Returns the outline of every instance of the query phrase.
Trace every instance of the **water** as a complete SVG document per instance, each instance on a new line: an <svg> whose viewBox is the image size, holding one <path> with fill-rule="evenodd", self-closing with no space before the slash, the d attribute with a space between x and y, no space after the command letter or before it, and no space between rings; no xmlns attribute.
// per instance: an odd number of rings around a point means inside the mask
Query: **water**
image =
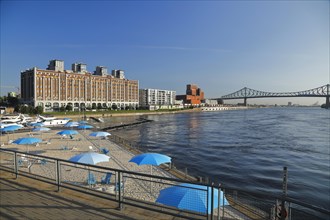
<svg viewBox="0 0 330 220"><path fill-rule="evenodd" d="M227 186L249 190L277 193L282 193L282 175L283 166L288 166L288 195L301 201L327 209L330 207L330 157L329 153L330 143L330 111L319 108L266 108L262 109L210 112L203 112L161 115L143 116L155 121L128 129L112 132L127 139L135 141L146 151L162 153L172 157L175 165L181 169L188 167L188 173L195 176L208 177L212 181L221 183ZM117 117L109 120L124 120Z"/></svg>

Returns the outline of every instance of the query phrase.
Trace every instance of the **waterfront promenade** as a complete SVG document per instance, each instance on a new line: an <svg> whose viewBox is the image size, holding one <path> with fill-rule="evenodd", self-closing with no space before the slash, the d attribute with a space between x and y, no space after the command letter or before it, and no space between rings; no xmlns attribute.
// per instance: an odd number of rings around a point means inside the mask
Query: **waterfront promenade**
<svg viewBox="0 0 330 220"><path fill-rule="evenodd" d="M70 220L77 219L81 220L84 219L178 219L161 213L159 213L150 211L127 205L126 204L122 210L117 210L118 203L108 200L71 190L62 188L58 193L55 186L36 180L22 176L20 176L16 180L14 175L6 171L0 170L0 220L19 219L55 219L53 220L64 219Z"/></svg>

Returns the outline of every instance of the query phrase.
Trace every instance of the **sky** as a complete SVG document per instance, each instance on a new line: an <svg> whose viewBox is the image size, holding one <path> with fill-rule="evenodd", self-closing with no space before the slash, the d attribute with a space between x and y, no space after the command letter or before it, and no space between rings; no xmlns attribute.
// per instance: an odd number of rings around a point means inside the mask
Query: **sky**
<svg viewBox="0 0 330 220"><path fill-rule="evenodd" d="M71 63L80 62L87 64L88 71L93 72L96 66L106 66L109 72L113 69L123 69L127 79L139 80L139 87L172 90L184 95L187 84L197 84L205 93L206 98L217 98L247 87L257 90L272 92L289 92L302 91L330 84L329 59L329 1L115 1L29 1L1 0L0 47L1 95L5 95L8 91L16 91L20 84L20 71L35 67L46 69L50 59L64 60L65 69L71 69ZM300 104L324 103L326 98L299 98L277 99L252 99L247 102L270 104L274 103L285 104L289 101Z"/></svg>

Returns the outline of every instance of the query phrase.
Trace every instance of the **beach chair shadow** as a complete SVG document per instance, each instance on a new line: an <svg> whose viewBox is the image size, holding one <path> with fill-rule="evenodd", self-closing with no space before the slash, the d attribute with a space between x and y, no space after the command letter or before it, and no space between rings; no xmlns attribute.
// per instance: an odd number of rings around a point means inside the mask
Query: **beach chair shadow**
<svg viewBox="0 0 330 220"><path fill-rule="evenodd" d="M101 182L101 184L105 184L109 185L110 183L111 178L112 174L113 173L107 173L106 175L102 177Z"/></svg>
<svg viewBox="0 0 330 220"><path fill-rule="evenodd" d="M108 155L110 151L108 150L110 149L104 148L100 148L100 152L106 155Z"/></svg>
<svg viewBox="0 0 330 220"><path fill-rule="evenodd" d="M121 181L120 185L118 181L115 185L115 187L114 191L117 192L120 190L123 191L124 189L125 184L126 180L126 178L124 178L122 182Z"/></svg>
<svg viewBox="0 0 330 220"><path fill-rule="evenodd" d="M89 173L88 175L87 182L88 185L92 186L96 184L96 180L94 174L93 173Z"/></svg>

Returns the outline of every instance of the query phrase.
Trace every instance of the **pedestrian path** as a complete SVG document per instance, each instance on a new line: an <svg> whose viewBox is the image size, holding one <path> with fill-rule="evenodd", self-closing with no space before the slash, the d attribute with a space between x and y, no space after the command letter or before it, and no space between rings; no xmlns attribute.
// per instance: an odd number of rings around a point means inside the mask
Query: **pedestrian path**
<svg viewBox="0 0 330 220"><path fill-rule="evenodd" d="M67 189L63 189L59 192L56 192L56 186L25 177L19 175L18 179L14 179L14 175L6 171L0 170L0 220L19 219L55 219L53 220L61 219L72 220L76 219L80 220L91 219L95 220L102 219L176 219L171 216L134 207L126 205L122 210L117 210L118 203L97 197Z"/></svg>

